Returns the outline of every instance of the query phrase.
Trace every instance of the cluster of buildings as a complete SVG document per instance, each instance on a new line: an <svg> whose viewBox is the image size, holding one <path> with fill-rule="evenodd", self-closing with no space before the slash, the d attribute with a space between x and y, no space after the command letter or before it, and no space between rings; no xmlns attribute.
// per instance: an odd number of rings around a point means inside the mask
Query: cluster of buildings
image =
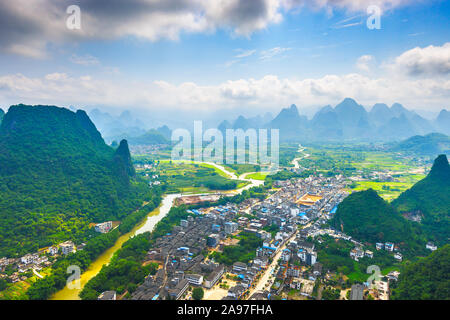
<svg viewBox="0 0 450 320"><path fill-rule="evenodd" d="M61 254L66 256L70 253L75 252L77 248L74 243L70 241L66 241L56 246L52 246L38 252L27 254L19 258L0 258L0 278L6 278L12 283L26 280L28 278L23 274L29 271L39 271L44 268L52 266L53 261L48 257L56 257ZM7 268L11 268L15 271L8 275L5 272ZM79 250L83 249L84 243L78 247Z"/></svg>
<svg viewBox="0 0 450 320"><path fill-rule="evenodd" d="M220 279L225 271L225 267L205 258L208 246L208 238L213 231L215 225L221 223L210 214L202 214L198 211L199 215L195 216L189 215L187 219L180 221L180 224L174 227L171 232L157 239L146 257L145 261L155 262L160 263L160 267L155 275L149 275L145 280L143 284L136 289L131 298L134 299L153 300L160 299L179 299L185 296L189 286L209 288L213 287ZM223 235L224 231L220 231L218 235L220 239ZM231 209L227 207L227 212Z"/></svg>
<svg viewBox="0 0 450 320"><path fill-rule="evenodd" d="M390 252L394 252L394 258L399 261L402 261L403 257L401 253L399 251L399 247L397 246L393 243L389 242L384 242L386 243L376 243L376 249L379 250L385 250Z"/></svg>
<svg viewBox="0 0 450 320"><path fill-rule="evenodd" d="M95 225L95 231L101 233L106 233L110 231L113 227L112 221L108 221L106 222L100 223Z"/></svg>

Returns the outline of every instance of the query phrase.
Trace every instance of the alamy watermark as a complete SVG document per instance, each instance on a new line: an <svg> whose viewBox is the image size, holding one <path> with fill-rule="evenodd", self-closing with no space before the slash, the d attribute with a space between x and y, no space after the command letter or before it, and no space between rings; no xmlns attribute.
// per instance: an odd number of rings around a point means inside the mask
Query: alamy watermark
<svg viewBox="0 0 450 320"><path fill-rule="evenodd" d="M375 5L370 5L367 9L367 15L369 15L369 16L366 21L366 25L369 30L372 30L377 29L377 30L381 29L381 12L382 12L380 7Z"/></svg>
<svg viewBox="0 0 450 320"><path fill-rule="evenodd" d="M66 20L66 27L70 30L80 30L81 28L81 10L79 6L77 5L71 5L67 7L66 12L69 16Z"/></svg>
<svg viewBox="0 0 450 320"><path fill-rule="evenodd" d="M202 121L194 121L193 137L188 129L177 129L172 132L171 141L176 144L172 147L171 160L180 160L229 164L258 164L263 166L267 166L269 171L274 171L278 170L279 164L279 129L270 129L270 137L268 134L269 129L248 129L244 131L243 129L227 129L223 132L215 128L206 129L203 133L203 125Z"/></svg>
<svg viewBox="0 0 450 320"><path fill-rule="evenodd" d="M75 265L71 265L67 267L67 274L71 275L67 278L66 285L69 290L81 289L81 270L79 266Z"/></svg>
<svg viewBox="0 0 450 320"><path fill-rule="evenodd" d="M379 266L375 265L371 265L367 267L366 273L370 274L372 275L368 277L367 281L371 289L376 289L377 287L376 282L378 282L381 280L382 276Z"/></svg>

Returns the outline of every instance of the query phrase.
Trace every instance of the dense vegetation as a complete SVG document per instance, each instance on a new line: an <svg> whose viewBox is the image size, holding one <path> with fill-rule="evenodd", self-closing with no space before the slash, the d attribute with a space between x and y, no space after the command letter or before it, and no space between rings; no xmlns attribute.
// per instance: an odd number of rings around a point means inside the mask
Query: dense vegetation
<svg viewBox="0 0 450 320"><path fill-rule="evenodd" d="M429 155L434 156L437 154L450 152L450 137L440 133L431 133L424 136L417 135L407 139L403 141L392 145L391 150L395 151L399 151L407 153L411 153L415 155Z"/></svg>
<svg viewBox="0 0 450 320"><path fill-rule="evenodd" d="M81 270L85 270L95 258L105 250L113 245L120 235L119 231L117 229L109 233L102 234L93 239L89 240L84 250L69 254L68 256L55 262L52 267L52 274L36 281L27 291L26 294L31 300L43 300L48 298L66 285L68 275L67 272L67 268L72 265L78 266Z"/></svg>
<svg viewBox="0 0 450 320"><path fill-rule="evenodd" d="M424 246L424 241L417 223L410 222L400 215L390 204L385 201L372 189L353 193L338 205L337 211L330 224L355 238L360 241L367 242L373 244L377 242L392 242L397 244L402 248L404 253L411 252L415 250L423 250Z"/></svg>
<svg viewBox="0 0 450 320"><path fill-rule="evenodd" d="M130 144L137 145L144 145L165 144L171 144L170 140L166 138L163 134L155 129L153 129L140 136L136 137L129 137L128 139L130 143Z"/></svg>
<svg viewBox="0 0 450 320"><path fill-rule="evenodd" d="M300 173L293 172L285 169L270 175L267 175L265 179L268 183L272 183L274 181L280 181L287 180L295 178L304 178L308 177L313 174L314 174L314 172L310 170L306 170Z"/></svg>
<svg viewBox="0 0 450 320"><path fill-rule="evenodd" d="M450 168L446 155L440 155L435 161L431 170L427 177L417 183L411 188L400 195L393 203L399 212L404 213L413 212L423 216L422 223L424 230L429 238L440 244L446 243L450 236Z"/></svg>
<svg viewBox="0 0 450 320"><path fill-rule="evenodd" d="M121 220L141 205L143 199L149 196L149 190L145 184L133 180L134 170L131 165L127 143L123 141L117 151L106 145L99 133L84 111L79 110L75 113L67 109L47 106L31 106L19 105L10 107L0 126L0 256L16 256L70 239L78 243L85 241L93 234L88 231L89 222L102 222L108 220Z"/></svg>
<svg viewBox="0 0 450 320"><path fill-rule="evenodd" d="M436 299L448 300L450 296L450 245L446 244L444 247L440 248L427 257L413 263L408 264L402 271L399 277L397 286L393 288L391 298L399 300L438 300Z"/></svg>
<svg viewBox="0 0 450 320"><path fill-rule="evenodd" d="M321 236L321 242L316 241L315 243L318 251L318 260L322 264L324 269L343 274L350 277L353 280L365 281L369 276L366 272L368 266L373 265L377 265L382 269L387 267L391 267L397 263L391 254L384 250L378 251L373 248L373 253L374 255L372 259L365 257L361 259L357 262L351 259L349 255L351 250L354 248L354 244L349 241L341 240L336 241L334 238L327 236Z"/></svg>
<svg viewBox="0 0 450 320"><path fill-rule="evenodd" d="M87 283L81 292L80 297L84 300L96 300L100 293L109 290L114 290L121 294L127 291L131 294L136 289L138 284L142 282L147 275L156 273L158 266L155 262L147 265L143 266L142 261L150 247L149 232L134 237L128 240L115 254L108 265L103 267L97 275Z"/></svg>
<svg viewBox="0 0 450 320"><path fill-rule="evenodd" d="M256 248L262 246L262 239L256 235L252 233L244 232L239 233L239 243L234 246L228 246L224 247L223 252L213 252L212 256L217 262L222 263L229 266L238 261L246 263L255 258Z"/></svg>
<svg viewBox="0 0 450 320"><path fill-rule="evenodd" d="M31 299L38 300L42 300L50 298L52 294L63 288L66 284L67 274L67 267L71 265L77 265L83 271L102 253L107 249L113 246L121 234L129 232L137 222L142 220L144 216L156 208L159 204L161 200L161 194L160 190L155 190L151 198L145 206L129 215L124 220L122 224L117 229L105 234L98 234L87 242L85 247L82 251L78 251L61 258L52 265L51 275L47 276L42 279L36 281L28 290L26 294ZM123 253L117 255L122 259L128 256L128 252L137 248L141 249L143 247L135 246L135 242L129 241L133 245L128 246L128 241L123 246ZM125 266L130 268L130 265ZM120 266L125 268L123 265Z"/></svg>
<svg viewBox="0 0 450 320"><path fill-rule="evenodd" d="M161 162L158 164L156 172L151 172L152 175L156 174L160 177L157 179L167 186L167 192L176 192L176 193L189 191L193 192L202 190L197 188L207 188L211 190L230 190L235 189L244 181L232 180L219 174L217 170L212 167L208 167L204 165L188 163L181 163L171 161L167 162ZM143 172L146 174L149 172L145 171Z"/></svg>

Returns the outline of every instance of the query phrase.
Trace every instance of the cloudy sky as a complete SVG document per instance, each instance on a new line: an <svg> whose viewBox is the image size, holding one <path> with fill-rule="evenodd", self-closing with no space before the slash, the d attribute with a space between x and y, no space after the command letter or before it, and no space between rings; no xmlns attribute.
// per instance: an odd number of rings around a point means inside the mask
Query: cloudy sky
<svg viewBox="0 0 450 320"><path fill-rule="evenodd" d="M149 110L239 110L243 113L253 113L257 110L276 110L294 103L301 109L339 103L344 97L352 97L367 107L379 102L391 103L400 102L409 108L436 111L450 107L450 2L442 0L131 0L124 1L113 0L0 0L0 108L19 103L73 106L89 109L99 107L113 111L122 109ZM67 7L77 4L81 10L81 29L69 29ZM369 29L366 22L370 16L366 10L374 4L381 10L381 29Z"/></svg>

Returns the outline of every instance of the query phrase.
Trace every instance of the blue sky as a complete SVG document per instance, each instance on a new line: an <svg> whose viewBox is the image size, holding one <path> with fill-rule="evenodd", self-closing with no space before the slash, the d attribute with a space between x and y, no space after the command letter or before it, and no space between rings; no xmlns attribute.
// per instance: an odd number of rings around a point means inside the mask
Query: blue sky
<svg viewBox="0 0 450 320"><path fill-rule="evenodd" d="M7 24L0 36L0 106L21 102L31 103L68 104L117 108L154 108L162 104L170 108L194 109L253 108L280 108L291 102L306 107L334 104L346 96L353 96L367 106L380 102L392 103L398 101L412 108L438 110L448 106L449 90L449 32L450 1L379 0L355 5L346 0L332 1L325 7L304 5L304 1L260 0L253 2L262 4L246 16L240 0L223 0L231 9L206 8L202 0L197 0L198 7L190 7L181 0L170 0L186 7L181 16L166 8L150 12L151 18L141 17L139 13L121 13L120 2L116 0L119 12L103 12L88 1L80 1L82 24L81 36L76 34L77 30L63 30L62 23L66 17L64 2L58 8L58 2L48 0L48 12L61 10L61 18L45 19L46 11L38 15L34 20L18 19L30 24L37 24L43 30L38 34L22 32L23 26ZM383 11L380 30L369 30L366 26L367 15L366 10L368 3L377 3ZM14 4L2 4L0 10L11 19L19 12ZM199 19L206 21L189 23L190 14L202 12ZM394 79L403 85L390 91L386 89ZM414 87L427 89L412 96L410 90ZM11 33L20 35L12 40L5 33L5 29ZM148 0L132 0L140 5ZM165 29L175 29L168 36ZM259 10L263 13L259 16L252 13ZM360 88L353 83L363 83ZM273 5L272 11L266 8ZM111 21L107 23L108 13Z"/></svg>

